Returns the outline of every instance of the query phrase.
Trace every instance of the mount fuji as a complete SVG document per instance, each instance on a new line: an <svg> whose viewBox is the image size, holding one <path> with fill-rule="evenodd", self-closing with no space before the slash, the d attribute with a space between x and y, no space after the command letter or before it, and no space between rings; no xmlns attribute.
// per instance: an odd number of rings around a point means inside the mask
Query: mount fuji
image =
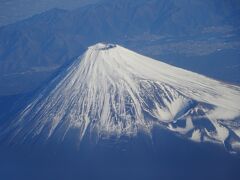
<svg viewBox="0 0 240 180"><path fill-rule="evenodd" d="M21 143L35 141L39 140L45 142L51 139L56 139L61 142L73 136L78 144L88 134L100 138L128 136L134 136L141 132L151 135L151 131L154 126L160 127L184 138L197 142L208 142L223 145L231 152L240 152L240 87L220 82L192 72L166 64L162 62L141 55L118 45L99 43L91 47L71 65L67 69L62 72L37 95L22 112L17 115L15 119L1 129L1 136L7 136L9 141L13 143Z"/></svg>

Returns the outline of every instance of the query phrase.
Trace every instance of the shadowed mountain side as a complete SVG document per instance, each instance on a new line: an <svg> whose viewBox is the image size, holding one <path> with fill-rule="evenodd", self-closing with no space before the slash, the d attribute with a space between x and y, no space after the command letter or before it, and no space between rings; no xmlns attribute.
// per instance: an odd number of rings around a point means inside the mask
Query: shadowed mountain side
<svg viewBox="0 0 240 180"><path fill-rule="evenodd" d="M44 148L36 146L29 146L29 150L26 146L10 148L0 147L0 176L5 179L15 179L16 177L20 180L36 180L49 179L53 180L64 179L79 180L79 176L82 179L94 180L98 179L109 180L115 179L120 180L124 179L129 180L137 179L142 180L154 180L158 179L171 180L177 180L181 179L190 180L214 179L223 180L239 180L239 174L240 159L225 152L222 148L209 144L200 145L192 142L186 141L168 132L156 128L153 132L152 139L140 134L134 138L123 138L119 141L111 140L106 140L100 141L95 144L86 141L80 146L79 150L75 151L69 150L65 145L55 146L48 146Z"/></svg>

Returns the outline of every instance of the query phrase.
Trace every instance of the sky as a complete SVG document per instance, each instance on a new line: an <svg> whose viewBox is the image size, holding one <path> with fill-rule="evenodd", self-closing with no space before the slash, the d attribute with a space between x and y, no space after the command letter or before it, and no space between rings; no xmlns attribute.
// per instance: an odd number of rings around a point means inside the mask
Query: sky
<svg viewBox="0 0 240 180"><path fill-rule="evenodd" d="M0 26L13 23L19 20L21 20L31 16L45 11L53 8L72 9L85 5L89 3L96 2L100 0L0 0Z"/></svg>

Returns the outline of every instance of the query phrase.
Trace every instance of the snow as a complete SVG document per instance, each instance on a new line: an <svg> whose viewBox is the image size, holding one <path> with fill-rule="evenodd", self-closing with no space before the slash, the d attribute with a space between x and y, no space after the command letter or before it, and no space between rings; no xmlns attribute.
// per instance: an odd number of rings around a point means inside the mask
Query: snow
<svg viewBox="0 0 240 180"><path fill-rule="evenodd" d="M234 150L239 152L240 150L240 142L234 142L231 144L233 149Z"/></svg>
<svg viewBox="0 0 240 180"><path fill-rule="evenodd" d="M65 71L60 74L34 101L23 111L9 128L18 129L12 137L24 136L26 138L33 138L47 133L47 138L51 138L54 133L63 128L66 132L61 134L63 140L68 131L72 129L79 129L79 139L81 140L87 132L95 131L102 136L114 135L119 136L124 135L136 135L141 127L150 133L152 125L157 125L179 134L185 134L194 128L196 129L189 138L199 142L202 131L199 130L203 127L194 127L193 120L189 113L195 111L197 112L200 104L206 107L201 109L207 114L197 114L194 118L206 117L216 129L214 136L214 140L223 142L230 135L228 128L222 127L217 120L232 121L240 117L240 87L223 83L189 71L169 65L159 61L143 56L118 45L106 44L99 43L91 47L81 56ZM187 123L186 127L174 127L170 124L181 118L186 118ZM239 132L239 128L235 127L232 132ZM191 102L197 102L196 107L190 104ZM210 133L205 133L205 136L210 136Z"/></svg>
<svg viewBox="0 0 240 180"><path fill-rule="evenodd" d="M201 134L200 130L194 130L192 134L191 140L195 141L196 142L201 142Z"/></svg>

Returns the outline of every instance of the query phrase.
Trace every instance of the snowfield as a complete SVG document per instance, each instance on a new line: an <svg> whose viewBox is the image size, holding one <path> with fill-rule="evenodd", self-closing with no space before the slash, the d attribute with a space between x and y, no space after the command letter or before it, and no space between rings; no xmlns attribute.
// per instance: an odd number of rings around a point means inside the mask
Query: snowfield
<svg viewBox="0 0 240 180"><path fill-rule="evenodd" d="M79 143L87 133L95 133L99 138L114 136L119 137L123 135L135 136L140 130L150 134L153 126L158 126L183 136L196 142L211 142L225 145L231 151L239 151L240 137L240 87L231 85L211 79L201 75L175 67L141 55L122 47L118 45L104 44L99 43L91 47L71 65L68 69L63 72L42 91L3 132L9 135L11 141L20 143L37 138L45 140L56 137L62 141L70 134L73 129L76 132Z"/></svg>

